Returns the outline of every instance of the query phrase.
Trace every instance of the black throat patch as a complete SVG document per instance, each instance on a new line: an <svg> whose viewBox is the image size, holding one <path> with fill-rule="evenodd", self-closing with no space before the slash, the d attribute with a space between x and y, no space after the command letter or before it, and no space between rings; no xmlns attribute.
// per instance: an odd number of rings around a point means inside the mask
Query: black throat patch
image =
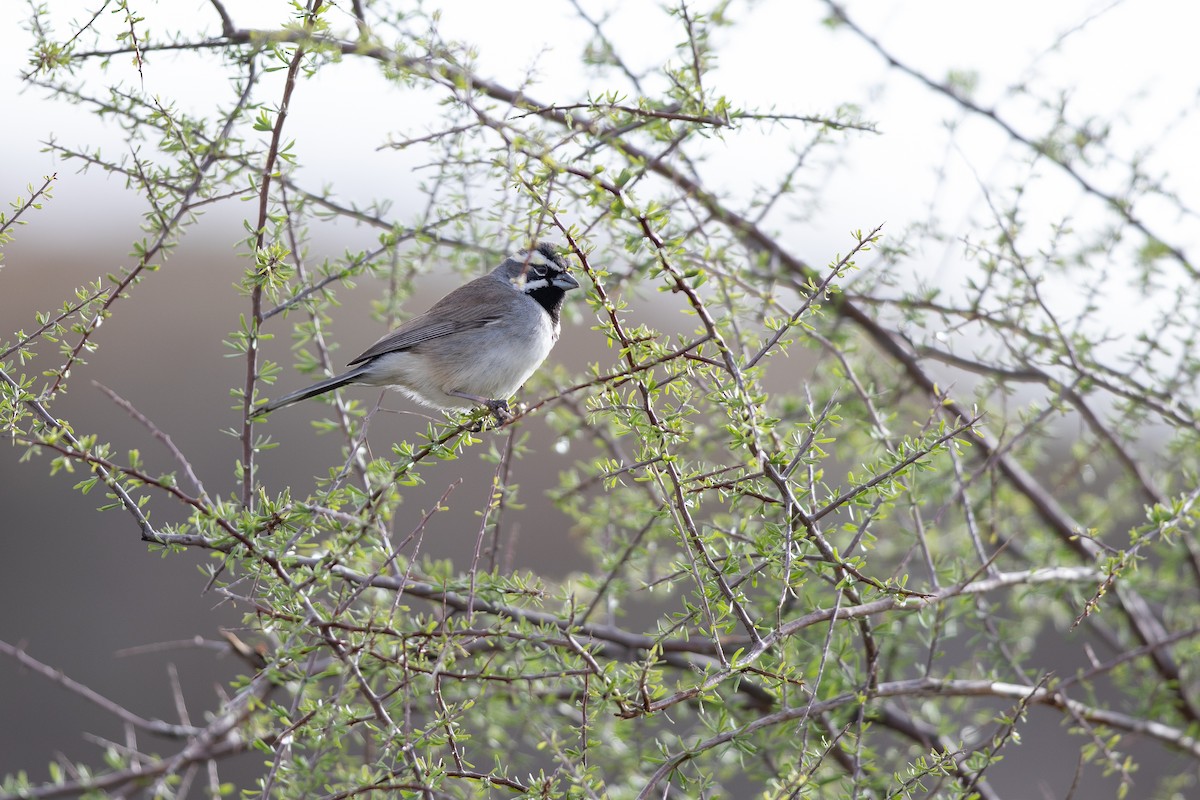
<svg viewBox="0 0 1200 800"><path fill-rule="evenodd" d="M543 307L557 326L559 322L561 309L565 296L565 290L550 284L526 291L529 295Z"/></svg>

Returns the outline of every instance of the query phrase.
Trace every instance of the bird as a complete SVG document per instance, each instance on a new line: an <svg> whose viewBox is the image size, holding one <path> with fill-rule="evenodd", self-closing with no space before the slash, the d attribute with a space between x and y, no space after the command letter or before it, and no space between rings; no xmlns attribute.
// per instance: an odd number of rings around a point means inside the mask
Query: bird
<svg viewBox="0 0 1200 800"><path fill-rule="evenodd" d="M560 313L567 292L580 287L564 259L550 243L542 242L511 254L488 274L451 291L423 313L403 323L348 363L347 371L284 396L257 409L255 417L351 384L388 387L399 391L420 405L448 411L484 406L502 423L512 418L507 401L545 360L560 335Z"/></svg>

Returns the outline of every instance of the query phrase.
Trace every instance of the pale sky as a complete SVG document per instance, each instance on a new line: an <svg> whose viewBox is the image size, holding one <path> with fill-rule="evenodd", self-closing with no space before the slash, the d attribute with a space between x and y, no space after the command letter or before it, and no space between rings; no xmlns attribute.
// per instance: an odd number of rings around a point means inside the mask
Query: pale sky
<svg viewBox="0 0 1200 800"><path fill-rule="evenodd" d="M1067 97L1072 121L1099 116L1113 122L1112 142L1121 156L1153 149L1146 168L1161 175L1188 208L1200 207L1200 164L1193 143L1200 140L1196 109L1200 54L1193 39L1200 26L1200 4L1155 0L985 3L942 0L916 3L851 0L845 6L855 21L901 59L941 81L949 70L974 71L981 77L974 97L1033 138L1044 132L1049 112L1007 94L1009 87L1029 80L1038 98ZM893 236L936 204L948 225L969 231L982 205L977 183L1020 177L1012 161L1026 156L985 119L967 118L952 146L942 123L964 118L954 106L893 70L848 30L831 36L818 23L828 9L816 0L764 0L730 6L737 25L716 33L720 62L711 84L744 106L805 114L828 114L841 103L856 103L881 134L852 135L811 224L790 231L786 214L774 221L784 238L818 264L846 245L848 231L885 222ZM302 144L302 160L315 185L332 181L338 195L361 202L380 197L394 201L399 216L419 202L409 189L406 154L377 149L390 134L413 126L428 110L414 97L386 87L373 65L349 59L306 88L295 103L292 133ZM77 231L101 234L114 229L106 215L139 211L138 199L98 173L82 176L39 151L40 141L54 134L62 143L123 148L114 128L99 123L82 108L46 100L37 88L18 95L29 35L12 24L0 31L0 101L11 124L0 127L0 186L9 200L49 171L59 170L54 206ZM610 86L581 72L577 59L590 32L566 2L502 3L480 0L447 2L441 16L442 36L476 43L481 73L513 85L535 66L535 98L572 99ZM714 144L706 177L735 197L746 197L773 180L804 132L746 129ZM646 3L582 3L596 17L612 5L612 31L634 69L668 59L683 36L670 19ZM203 111L228 92L226 76L213 61L198 70L195 58L158 56L147 64L145 88L169 101ZM1047 221L1091 213L1068 182L1051 174L1026 201L1030 216L1042 211ZM197 20L214 20L207 31L217 32L212 6L202 0L160 0L135 7L154 28L194 27ZM288 4L271 0L232 0L225 5L239 26L268 26L288 17ZM1200 236L1195 218L1163 220L1163 231L1195 253ZM99 3L54 0L62 32L71 19L87 19ZM1088 173L1101 187L1117 191L1120 178L1097 163ZM110 73L134 84L139 79L131 61L117 58ZM21 233L61 242L58 223ZM106 11L101 23L115 30L121 19ZM947 254L928 254L945 267Z"/></svg>

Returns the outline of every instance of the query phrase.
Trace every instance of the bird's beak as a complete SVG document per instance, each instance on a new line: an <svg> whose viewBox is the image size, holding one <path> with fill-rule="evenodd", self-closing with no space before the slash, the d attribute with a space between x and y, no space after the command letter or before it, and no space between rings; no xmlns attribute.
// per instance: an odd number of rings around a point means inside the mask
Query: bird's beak
<svg viewBox="0 0 1200 800"><path fill-rule="evenodd" d="M566 272L556 274L551 284L564 291L568 291L572 289L579 288L579 284L576 279Z"/></svg>

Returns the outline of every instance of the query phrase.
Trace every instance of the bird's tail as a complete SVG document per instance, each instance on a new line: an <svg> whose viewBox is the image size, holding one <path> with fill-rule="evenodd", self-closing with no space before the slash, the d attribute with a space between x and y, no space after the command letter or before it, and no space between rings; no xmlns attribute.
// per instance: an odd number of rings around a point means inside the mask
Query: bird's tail
<svg viewBox="0 0 1200 800"><path fill-rule="evenodd" d="M258 416L267 414L278 409L350 384L356 383L366 370L365 365L327 379L279 398L256 410L253 415Z"/></svg>

